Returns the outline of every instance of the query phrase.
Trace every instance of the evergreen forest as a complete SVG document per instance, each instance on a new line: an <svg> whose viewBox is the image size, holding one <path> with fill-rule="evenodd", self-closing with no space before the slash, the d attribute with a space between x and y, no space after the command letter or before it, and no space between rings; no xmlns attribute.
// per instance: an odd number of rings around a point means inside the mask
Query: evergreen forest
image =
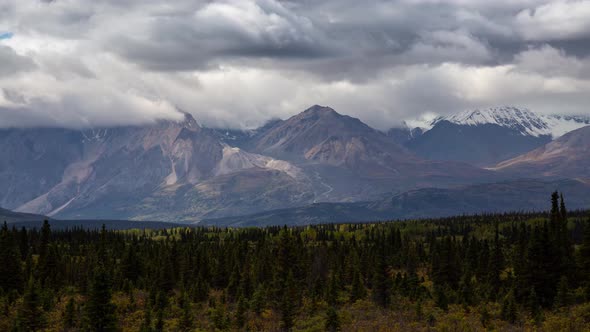
<svg viewBox="0 0 590 332"><path fill-rule="evenodd" d="M188 227L157 230L54 229L47 220L41 229L15 228L5 222L0 231L0 331L398 331L590 331L590 211L567 211L563 197L557 192L548 197L548 213L515 213L353 224L328 224L294 227L240 228Z"/></svg>

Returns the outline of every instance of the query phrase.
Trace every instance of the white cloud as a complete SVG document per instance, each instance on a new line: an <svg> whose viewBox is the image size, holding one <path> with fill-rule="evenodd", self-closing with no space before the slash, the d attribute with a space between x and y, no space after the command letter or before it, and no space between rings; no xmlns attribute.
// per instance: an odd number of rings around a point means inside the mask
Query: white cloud
<svg viewBox="0 0 590 332"><path fill-rule="evenodd" d="M525 39L536 41L563 39L570 39L582 37L590 37L590 1L584 0L561 0L543 4L537 7L522 10L516 17L516 21L517 27Z"/></svg>

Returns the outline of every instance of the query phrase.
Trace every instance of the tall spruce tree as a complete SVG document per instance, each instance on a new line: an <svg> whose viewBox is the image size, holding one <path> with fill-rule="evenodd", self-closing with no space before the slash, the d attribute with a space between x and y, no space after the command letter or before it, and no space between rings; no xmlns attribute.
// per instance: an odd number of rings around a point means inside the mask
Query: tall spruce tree
<svg viewBox="0 0 590 332"><path fill-rule="evenodd" d="M22 290L23 284L23 273L19 253L13 238L9 231L6 223L4 223L0 231L0 289L6 293L8 293L13 290Z"/></svg>
<svg viewBox="0 0 590 332"><path fill-rule="evenodd" d="M335 307L331 306L330 306L327 311L326 316L325 331L334 332L340 331L341 327L340 318L337 311Z"/></svg>
<svg viewBox="0 0 590 332"><path fill-rule="evenodd" d="M41 330L45 325L45 316L41 308L40 287L31 276L28 282L23 298L23 302L17 314L17 325L18 331L27 332L33 332Z"/></svg>
<svg viewBox="0 0 590 332"><path fill-rule="evenodd" d="M281 316L281 328L285 331L289 331L293 328L296 314L296 304L297 298L296 294L297 292L295 283L293 273L289 273L285 282L285 291L282 297L280 306Z"/></svg>
<svg viewBox="0 0 590 332"><path fill-rule="evenodd" d="M85 306L85 328L90 331L103 332L117 331L117 322L116 318L115 307L112 302L111 288L112 289L110 276L102 264L95 269L91 283L89 296Z"/></svg>
<svg viewBox="0 0 590 332"><path fill-rule="evenodd" d="M578 264L580 272L582 286L584 287L586 296L586 300L590 300L590 218L586 223L584 232L583 241L580 247L579 251L578 260Z"/></svg>

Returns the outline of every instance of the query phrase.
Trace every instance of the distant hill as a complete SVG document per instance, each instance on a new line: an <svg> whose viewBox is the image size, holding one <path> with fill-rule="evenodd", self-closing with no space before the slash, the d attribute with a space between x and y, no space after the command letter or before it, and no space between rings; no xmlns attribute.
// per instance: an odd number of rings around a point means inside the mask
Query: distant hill
<svg viewBox="0 0 590 332"><path fill-rule="evenodd" d="M165 229L179 227L193 227L189 224L181 224L165 222L137 221L121 220L49 220L52 229L80 228L87 229L101 229L104 224L106 229L114 230L145 229ZM11 224L10 226L30 228L40 228L44 221L19 221Z"/></svg>
<svg viewBox="0 0 590 332"><path fill-rule="evenodd" d="M543 181L528 179L495 183L472 185L451 189L429 188L415 190L385 198L379 201L347 203L321 203L295 208L270 211L252 215L205 220L198 225L238 226L301 225L323 223L350 222L363 222L383 220L431 218L459 215L527 211L525 212L544 211L547 206L547 194L558 189L567 197L569 209L590 209L590 203L587 199L590 195L590 185L581 181L573 180Z"/></svg>
<svg viewBox="0 0 590 332"><path fill-rule="evenodd" d="M28 222L41 222L46 219L49 219L45 216L36 214L25 213L21 213L12 211L5 209L0 208L0 222L2 223L6 221L7 223Z"/></svg>

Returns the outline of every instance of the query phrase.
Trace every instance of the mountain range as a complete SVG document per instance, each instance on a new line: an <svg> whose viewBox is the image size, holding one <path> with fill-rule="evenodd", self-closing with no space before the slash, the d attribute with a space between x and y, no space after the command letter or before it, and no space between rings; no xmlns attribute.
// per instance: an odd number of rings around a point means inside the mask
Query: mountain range
<svg viewBox="0 0 590 332"><path fill-rule="evenodd" d="M265 215L280 225L294 214L301 216L300 221L347 220L343 214L356 217L350 220L437 216L451 213L497 211L518 206L519 202L535 210L538 206L523 198L522 190L538 199L553 187L562 186L576 195L585 193L590 165L588 150L590 143L589 118L568 116L540 116L528 110L509 107L470 111L436 119L423 128L402 127L383 132L372 128L355 118L340 114L331 108L316 105L286 120L276 119L257 129L245 131L202 127L186 112L182 121L161 120L147 125L84 129L44 128L0 129L0 178L4 186L0 199L0 206L17 212L47 215L57 219L116 219L219 223L242 225L245 217ZM509 192L516 204L507 206L504 201L490 198L501 191ZM437 203L445 201L454 204L455 208L448 209ZM460 198L438 200L444 196ZM469 197L477 197L480 201L469 201Z"/></svg>

